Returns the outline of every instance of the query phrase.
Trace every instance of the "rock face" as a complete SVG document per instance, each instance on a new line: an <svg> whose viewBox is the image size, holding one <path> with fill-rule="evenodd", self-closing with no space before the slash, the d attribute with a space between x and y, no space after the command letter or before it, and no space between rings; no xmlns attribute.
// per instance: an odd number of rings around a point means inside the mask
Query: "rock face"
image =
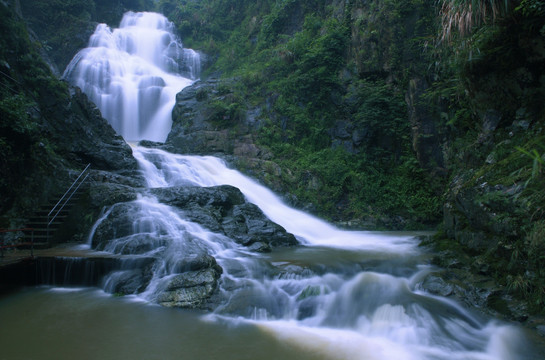
<svg viewBox="0 0 545 360"><path fill-rule="evenodd" d="M116 134L114 130L102 116L98 109L79 88L75 88L69 106L70 111L58 118L59 123L50 123L53 128L52 135L57 136L57 143L65 148L81 161L91 163L94 169L109 170L134 170L138 167L136 161L133 157L131 148L120 135Z"/></svg>
<svg viewBox="0 0 545 360"><path fill-rule="evenodd" d="M161 290L154 296L154 301L163 306L170 307L195 308L207 308L215 305L211 299L216 294L218 287L218 283L223 270L217 263L215 258L207 254L198 255L194 253L189 256L184 258L177 264L176 269L179 273L168 277L159 287Z"/></svg>
<svg viewBox="0 0 545 360"><path fill-rule="evenodd" d="M117 172L136 169L136 162L130 148L102 117L96 107L78 90L69 90L65 83L56 78L48 65L40 56L40 45L29 36L23 21L16 12L18 1L0 3L0 13L6 21L0 39L0 47L11 50L1 53L0 67L5 76L0 79L3 88L1 96L4 104L0 110L1 128L0 142L4 145L0 153L2 159L0 189L3 200L0 206L0 215L5 216L3 227L19 227L24 225L13 219L25 219L41 203L45 203L58 193L63 193L76 175L90 162L92 169Z"/></svg>
<svg viewBox="0 0 545 360"><path fill-rule="evenodd" d="M151 192L162 202L183 210L188 219L199 223L210 230L222 233L244 246L250 246L256 243L265 244L261 246L256 245L253 249L265 251L271 247L286 246L292 246L297 244L295 237L280 226L268 219L256 205L246 202L240 190L231 186L226 185L206 188L187 187L152 189Z"/></svg>
<svg viewBox="0 0 545 360"><path fill-rule="evenodd" d="M429 105L428 106L422 105L421 99L429 87L425 79L419 78L415 78L410 81L409 88L406 93L406 101L409 107L409 119L411 124L412 146L421 167L429 170L436 175L446 175L446 171L444 163L443 153L441 149L441 141L439 131L436 124L436 117Z"/></svg>
<svg viewBox="0 0 545 360"><path fill-rule="evenodd" d="M166 142L166 146L170 151L178 153L209 154L218 153L256 158L267 155L255 145L251 131L259 125L258 116L260 112L259 108L252 108L248 109L233 94L230 88L233 83L217 80L212 78L204 81L199 81L190 86L185 88L177 94L175 106L172 113L173 122L171 131Z"/></svg>

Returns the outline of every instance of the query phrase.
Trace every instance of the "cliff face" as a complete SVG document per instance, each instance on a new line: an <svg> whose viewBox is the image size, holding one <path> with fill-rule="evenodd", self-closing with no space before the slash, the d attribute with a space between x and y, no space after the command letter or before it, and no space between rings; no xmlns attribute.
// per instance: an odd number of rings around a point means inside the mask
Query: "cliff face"
<svg viewBox="0 0 545 360"><path fill-rule="evenodd" d="M152 8L153 0L107 0L71 1L65 0L51 1L17 0L15 3L19 14L28 26L39 50L47 59L54 72L58 75L62 73L74 55L81 49L87 46L90 36L94 31L98 23L104 23L116 27L125 12L130 10L137 11Z"/></svg>
<svg viewBox="0 0 545 360"><path fill-rule="evenodd" d="M491 301L494 305L511 316L524 318L529 313L543 313L545 275L543 271L545 242L544 221L545 181L542 168L545 161L545 139L543 129L545 118L545 78L542 71L545 65L545 34L542 26L536 26L538 17L543 15L543 8L541 13L514 11L494 28L480 35L486 37L480 43L481 56L465 63L461 72L467 93L466 106L472 116L454 118L445 152L452 176L445 193L443 235L472 258L459 266L470 272L477 272L496 280L499 287L498 293L503 301ZM442 243L448 250L440 264L447 264L458 251ZM524 302L516 309L505 305L512 296Z"/></svg>
<svg viewBox="0 0 545 360"><path fill-rule="evenodd" d="M0 10L3 21L0 39L0 92L1 96L0 105L1 121L0 180L2 227L18 227L24 225L25 218L41 203L68 186L67 182L89 162L94 169L117 171L136 168L136 163L127 144L113 130L101 116L96 107L78 90L71 90L52 73L50 68L40 57L36 42L32 40L23 21L16 12L17 2L0 2Z"/></svg>

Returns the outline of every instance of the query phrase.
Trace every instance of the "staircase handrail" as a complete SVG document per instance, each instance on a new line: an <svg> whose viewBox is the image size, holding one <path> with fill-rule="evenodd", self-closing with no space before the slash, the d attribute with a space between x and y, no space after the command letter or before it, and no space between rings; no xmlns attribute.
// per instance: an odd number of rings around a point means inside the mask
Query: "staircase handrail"
<svg viewBox="0 0 545 360"><path fill-rule="evenodd" d="M48 221L47 228L49 229L50 224L55 220L58 215L66 205L68 202L79 188L85 181L89 175L88 172L85 176L78 184L78 182L83 175L87 172L91 164L89 163L72 184L48 214ZM56 209L61 203L63 202L59 209L57 211ZM55 212L54 216L51 217L51 214ZM73 189L76 184L78 185Z"/></svg>

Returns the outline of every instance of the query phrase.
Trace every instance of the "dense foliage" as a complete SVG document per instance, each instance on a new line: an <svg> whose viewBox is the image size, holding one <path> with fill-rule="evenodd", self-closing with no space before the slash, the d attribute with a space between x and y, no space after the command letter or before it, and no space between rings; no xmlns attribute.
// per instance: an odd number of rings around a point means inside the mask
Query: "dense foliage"
<svg viewBox="0 0 545 360"><path fill-rule="evenodd" d="M441 97L449 105L444 114L445 130L450 137L447 154L453 176L448 190L446 220L444 236L457 241L442 243L448 248L462 244L466 252L474 256L472 260L487 264L486 274L492 275L512 294L527 301L528 308L533 312L543 312L545 303L544 240L543 224L545 220L545 180L542 169L545 157L545 136L543 129L545 118L545 86L542 69L545 65L545 27L543 20L545 13L545 2L538 0L510 1L447 1L443 2L442 40L448 43L448 48L441 47L441 66L444 74L428 95ZM475 210L462 209L470 202ZM454 23L452 28L445 26L445 21ZM462 18L471 23L463 23Z"/></svg>
<svg viewBox="0 0 545 360"><path fill-rule="evenodd" d="M27 174L29 169L34 169L38 172L44 171L47 164L46 157L51 145L41 135L42 128L41 123L37 120L41 115L46 116L52 104L47 103L42 95L49 93L67 96L67 87L51 75L50 71L42 61L31 41L24 25L7 6L3 5L0 8L0 15L3 19L0 25L1 33L5 35L0 37L0 174L0 193L2 197L0 204L0 213L10 209L17 194L29 184ZM40 153L45 157L40 159Z"/></svg>
<svg viewBox="0 0 545 360"><path fill-rule="evenodd" d="M322 216L336 220L359 220L367 226L383 228L429 227L439 222L439 187L430 186L430 177L421 167L411 146L411 128L407 118L407 106L404 99L406 87L412 72L420 70L412 61L422 54L424 39L419 39L429 28L431 19L421 15L430 13L429 6L432 2L419 1L401 2L389 1L370 4L354 1L344 4L311 0L301 1L164 1L159 2L159 8L176 24L186 46L201 49L214 60L207 72L238 79L232 89L235 96L222 108L240 111L250 106L262 107L261 127L257 136L260 146L268 148L274 160L284 168L284 191L295 194L301 203L312 204L312 209ZM399 23L408 14L415 18L408 23ZM231 114L219 118L237 120L237 115ZM368 46L370 41L375 45L366 52L359 47Z"/></svg>

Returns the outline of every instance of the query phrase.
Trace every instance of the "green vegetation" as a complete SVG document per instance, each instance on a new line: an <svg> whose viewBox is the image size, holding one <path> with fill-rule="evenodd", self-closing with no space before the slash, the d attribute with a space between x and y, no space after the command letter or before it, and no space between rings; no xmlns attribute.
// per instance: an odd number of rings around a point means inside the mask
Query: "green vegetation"
<svg viewBox="0 0 545 360"><path fill-rule="evenodd" d="M424 39L420 37L429 29L431 20L421 14L432 14L428 7L432 2L414 0L409 2L387 1L365 5L354 0L340 7L329 2L311 0L263 1L178 1L162 0L157 7L175 23L186 46L201 49L215 60L207 70L208 74L222 74L222 78L235 78L229 97L210 105L212 122L220 128L227 128L243 121L244 110L250 107L261 107L260 129L255 135L260 146L273 156L272 160L282 167L281 188L297 197L299 204L312 204L313 211L321 216L338 221L356 219L374 228L433 228L439 221L440 197L440 181L431 186L430 175L422 169L411 146L411 127L407 120L407 105L404 98L408 81L418 67L412 60L421 56ZM377 45L367 53L358 50L360 46L369 46L370 41ZM270 179L265 176L264 181L278 182L278 178ZM400 21L409 15L414 18L409 21Z"/></svg>
<svg viewBox="0 0 545 360"><path fill-rule="evenodd" d="M545 88L540 80L545 57L541 48L545 31L542 20L545 8L543 1L446 1L442 2L442 40L448 40L449 49L441 48L438 54L443 75L426 96L439 98L449 106L444 113L446 130L450 137L447 155L453 179L447 191L448 220L444 235L449 241L439 240L443 246L447 244L456 252L462 251L471 254L474 260L487 264L489 268L487 274L492 276L514 296L525 301L529 312L543 314L545 279L543 272L545 263L540 251L542 244L545 199L543 167L545 105L542 100L545 95Z"/></svg>
<svg viewBox="0 0 545 360"><path fill-rule="evenodd" d="M1 33L5 35L0 38L0 189L3 198L0 204L0 213L10 209L15 199L15 195L26 185L25 176L29 168L42 169L44 165L40 163L37 155L46 149L48 142L41 135L41 127L37 118L42 111L47 112L50 105L40 96L46 92L57 93L66 90L65 86L52 77L34 49L24 26L5 5L0 5L0 15L3 19L0 29Z"/></svg>
<svg viewBox="0 0 545 360"><path fill-rule="evenodd" d="M21 9L25 20L34 31L39 32L40 41L37 45L48 54L61 73L77 51L85 47L98 22L106 23L112 26L117 26L124 12L130 10L137 11L152 8L153 0L56 0L48 1L20 0Z"/></svg>
<svg viewBox="0 0 545 360"><path fill-rule="evenodd" d="M493 21L500 17L505 16L509 11L512 5L513 1L507 0L442 0L441 15L442 24L441 28L443 40L449 40L457 34L463 36L469 35L474 28L478 28L489 21Z"/></svg>

